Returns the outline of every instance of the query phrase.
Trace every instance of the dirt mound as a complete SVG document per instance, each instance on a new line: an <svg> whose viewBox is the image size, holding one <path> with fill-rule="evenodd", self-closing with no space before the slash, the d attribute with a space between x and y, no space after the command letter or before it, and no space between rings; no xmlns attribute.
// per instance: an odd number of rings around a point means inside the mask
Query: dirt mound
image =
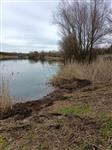
<svg viewBox="0 0 112 150"><path fill-rule="evenodd" d="M78 79L74 78L76 79L70 79L72 80L65 79L61 80L60 84L58 86L60 87L58 88L65 89L72 91L70 90L76 90L84 87L91 84L92 83L88 80L84 79Z"/></svg>

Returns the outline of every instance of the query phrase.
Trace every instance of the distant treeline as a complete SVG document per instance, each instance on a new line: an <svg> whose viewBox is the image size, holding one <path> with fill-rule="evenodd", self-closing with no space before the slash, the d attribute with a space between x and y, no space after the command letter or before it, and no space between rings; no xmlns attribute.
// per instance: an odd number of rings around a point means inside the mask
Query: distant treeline
<svg viewBox="0 0 112 150"><path fill-rule="evenodd" d="M5 56L16 57L20 59L20 58L23 59L21 58L25 59L24 58L28 59L39 60L39 59L43 60L47 58L59 58L63 55L59 52L52 51L51 53L51 51L47 52L41 51L43 52L39 52L35 51L34 52L24 53L9 52L0 52L0 55Z"/></svg>
<svg viewBox="0 0 112 150"><path fill-rule="evenodd" d="M55 57L59 58L63 55L59 52L41 52L33 51L35 52L30 52L28 55L29 60L30 59L34 59L34 60L38 59L42 60L52 58L57 58Z"/></svg>
<svg viewBox="0 0 112 150"><path fill-rule="evenodd" d="M16 58L21 59L25 59L40 60L45 60L49 59L54 60L58 60L57 58L61 59L63 56L63 52L61 51L56 51L58 52L53 51L45 52L44 51L40 52L34 51L35 52L23 53L9 52L0 52L0 55L5 56L10 56L15 57L16 55ZM98 56L99 55L107 55L112 54L112 44L110 47L106 48L97 48L95 49L94 47L94 52L93 50L94 55Z"/></svg>

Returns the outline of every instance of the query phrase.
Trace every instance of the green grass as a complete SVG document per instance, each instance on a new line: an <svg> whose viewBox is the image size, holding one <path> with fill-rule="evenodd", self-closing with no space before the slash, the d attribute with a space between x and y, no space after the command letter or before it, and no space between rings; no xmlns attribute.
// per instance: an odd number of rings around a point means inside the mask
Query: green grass
<svg viewBox="0 0 112 150"><path fill-rule="evenodd" d="M107 138L108 138L112 137L112 118L108 116L110 115L109 114L105 112L99 112L96 117L97 117L98 120L102 122L102 126L103 126L100 131L103 136Z"/></svg>
<svg viewBox="0 0 112 150"><path fill-rule="evenodd" d="M105 120L109 119L109 114L108 113L104 111L105 112L98 111L100 112L96 113L96 119L100 120L101 121L107 121Z"/></svg>
<svg viewBox="0 0 112 150"><path fill-rule="evenodd" d="M104 122L104 125L102 129L101 128L101 133L108 138L112 137L112 118L108 119L108 120Z"/></svg>
<svg viewBox="0 0 112 150"><path fill-rule="evenodd" d="M4 137L0 135L0 149L4 149L5 150L5 149L7 145L7 141Z"/></svg>
<svg viewBox="0 0 112 150"><path fill-rule="evenodd" d="M84 116L88 115L91 111L91 109L89 105L83 104L84 105L75 106L67 107L60 109L59 113L61 113L65 115L75 115Z"/></svg>
<svg viewBox="0 0 112 150"><path fill-rule="evenodd" d="M93 146L99 147L100 144L101 146L103 141L99 139L94 139L92 140L84 141L77 146L75 146L74 150L93 150Z"/></svg>

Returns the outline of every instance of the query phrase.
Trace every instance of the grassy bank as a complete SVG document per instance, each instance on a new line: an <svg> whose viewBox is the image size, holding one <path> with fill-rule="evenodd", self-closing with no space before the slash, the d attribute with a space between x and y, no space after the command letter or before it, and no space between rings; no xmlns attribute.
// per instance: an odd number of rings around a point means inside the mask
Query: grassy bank
<svg viewBox="0 0 112 150"><path fill-rule="evenodd" d="M4 55L0 55L0 60L11 59L17 59L17 57L13 56Z"/></svg>
<svg viewBox="0 0 112 150"><path fill-rule="evenodd" d="M14 149L23 150L112 150L112 87L112 74L111 76L112 68L112 62L99 60L89 65L85 64L78 64L76 63L65 66L58 75L54 77L53 82L58 88L52 93L45 97L41 99L36 101L17 104L12 107L11 111L4 114L0 112L0 150L10 150Z"/></svg>
<svg viewBox="0 0 112 150"><path fill-rule="evenodd" d="M0 60L4 60L17 59L27 59L28 57L24 55L13 54L9 53L8 55L7 53L3 54L5 53L1 54L0 52Z"/></svg>

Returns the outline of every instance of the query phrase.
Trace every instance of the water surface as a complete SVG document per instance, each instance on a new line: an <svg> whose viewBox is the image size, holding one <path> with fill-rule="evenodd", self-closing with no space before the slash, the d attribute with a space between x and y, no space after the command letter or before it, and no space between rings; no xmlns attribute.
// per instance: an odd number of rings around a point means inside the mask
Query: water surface
<svg viewBox="0 0 112 150"><path fill-rule="evenodd" d="M9 79L9 84L10 94L20 101L23 100L21 101L35 100L40 98L46 95L54 90L54 88L53 86L49 84L49 80L56 74L60 67L60 63L58 62L53 63L45 62L44 63L39 61L37 62L32 61L28 60L7 60L5 61L0 61L0 72L2 76L5 76L5 78Z"/></svg>

